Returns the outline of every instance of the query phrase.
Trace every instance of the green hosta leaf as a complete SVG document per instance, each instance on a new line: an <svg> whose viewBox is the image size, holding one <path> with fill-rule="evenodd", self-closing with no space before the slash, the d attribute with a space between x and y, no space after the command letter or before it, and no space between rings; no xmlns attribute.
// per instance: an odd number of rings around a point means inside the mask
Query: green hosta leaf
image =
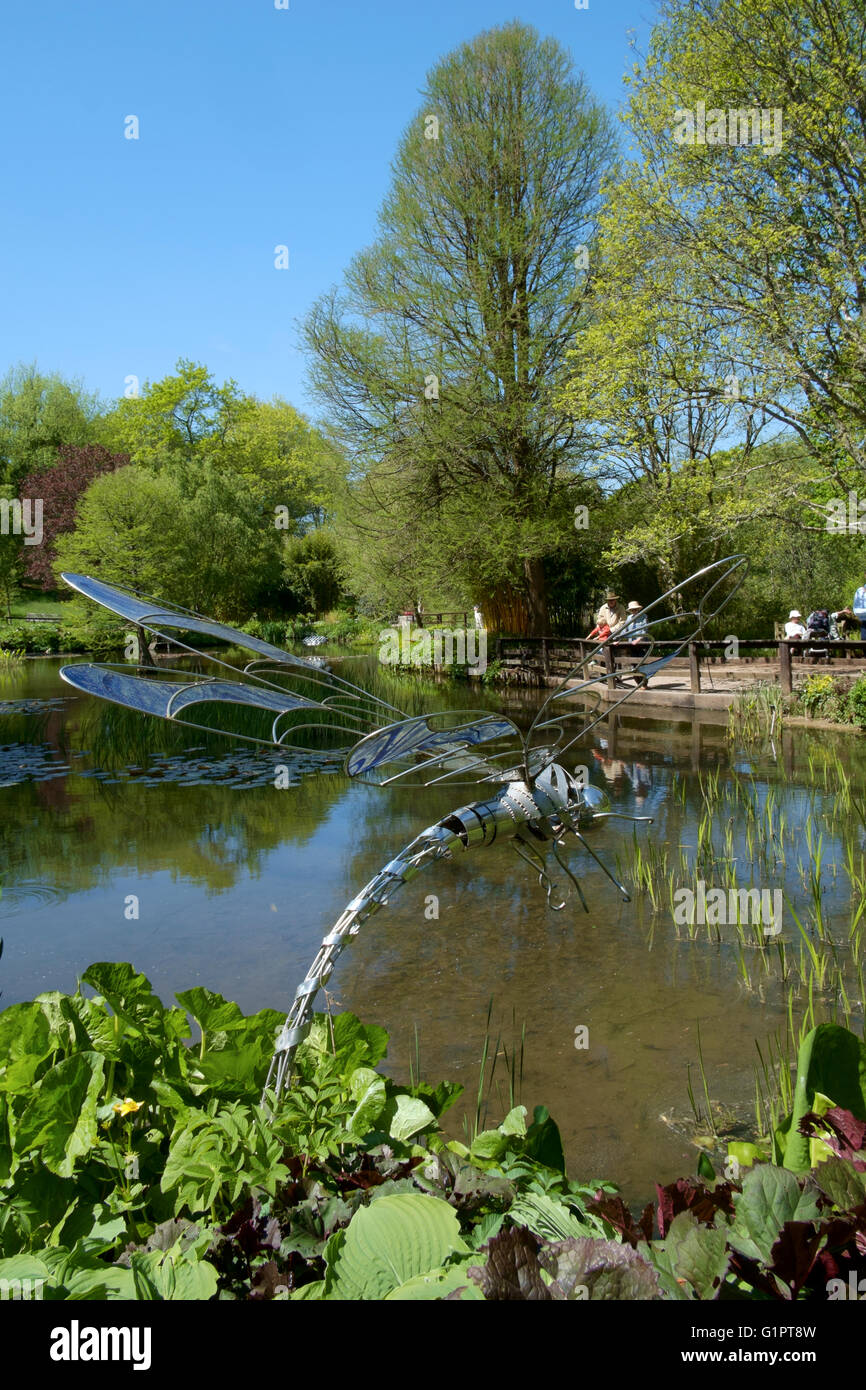
<svg viewBox="0 0 866 1390"><path fill-rule="evenodd" d="M741 1193L733 1196L736 1214L733 1227L727 1229L730 1245L746 1256L772 1266L772 1248L786 1222L817 1220L819 1215L815 1194L801 1192L796 1177L786 1169L764 1164L752 1168L744 1175Z"/></svg>
<svg viewBox="0 0 866 1390"><path fill-rule="evenodd" d="M395 1098L393 1115L390 1119L389 1130L390 1137L399 1141L405 1141L436 1122L436 1117L422 1099L404 1094L400 1094Z"/></svg>
<svg viewBox="0 0 866 1390"><path fill-rule="evenodd" d="M52 1282L50 1270L44 1261L31 1254L22 1253L0 1260L0 1300L15 1298L16 1291L19 1298L40 1299L43 1295L36 1281ZM21 1281L17 1289L10 1289L10 1281Z"/></svg>
<svg viewBox="0 0 866 1390"><path fill-rule="evenodd" d="M97 1254L87 1249L87 1242L80 1241L71 1249L57 1248L40 1251L40 1256L49 1268L52 1282L59 1287L57 1296L70 1300L113 1299L135 1299L137 1295L131 1270L119 1266L106 1264Z"/></svg>
<svg viewBox="0 0 866 1390"><path fill-rule="evenodd" d="M469 1250L460 1236L458 1217L447 1203L434 1197L408 1194L380 1197L357 1211L345 1233L328 1281L332 1289L330 1296L340 1299L382 1300L393 1290L420 1276L439 1269L452 1254Z"/></svg>
<svg viewBox="0 0 866 1390"><path fill-rule="evenodd" d="M62 1177L71 1177L77 1158L91 1150L97 1141L97 1109L99 1094L103 1084L103 1059L94 1052L83 1052L65 1060L47 1072L41 1080L35 1095L19 1121L15 1137L15 1150L20 1155L36 1148L40 1150L41 1161L53 1172Z"/></svg>
<svg viewBox="0 0 866 1390"><path fill-rule="evenodd" d="M385 1301L428 1301L444 1299L449 1294L461 1290L461 1301L484 1301L483 1294L468 1274L467 1267L478 1257L472 1256L466 1260L448 1267L441 1267L426 1274L416 1276L386 1295Z"/></svg>
<svg viewBox="0 0 866 1390"><path fill-rule="evenodd" d="M470 1153L473 1160L478 1159L484 1161L496 1161L504 1155L508 1148L508 1136L502 1134L498 1129L480 1132L472 1142Z"/></svg>
<svg viewBox="0 0 866 1390"><path fill-rule="evenodd" d="M298 1289L292 1291L289 1296L292 1301L320 1301L326 1299L326 1280L320 1280L302 1286Z"/></svg>
<svg viewBox="0 0 866 1390"><path fill-rule="evenodd" d="M517 1106L510 1111L499 1127L500 1131L505 1135L523 1137L527 1134L526 1121L526 1106Z"/></svg>
<svg viewBox="0 0 866 1390"><path fill-rule="evenodd" d="M556 1241L598 1235L597 1228L580 1220L565 1204L542 1194L527 1192L520 1195L508 1210L509 1219L516 1225L528 1227L533 1233L544 1239Z"/></svg>
<svg viewBox="0 0 866 1390"><path fill-rule="evenodd" d="M683 1211L675 1217L662 1244L669 1258L671 1269L677 1279L685 1279L700 1300L711 1300L717 1297L730 1261L730 1253L727 1247L727 1230L724 1226L717 1228L699 1224L691 1212Z"/></svg>
<svg viewBox="0 0 866 1390"><path fill-rule="evenodd" d="M217 1271L209 1262L184 1255L178 1243L168 1251L135 1252L131 1258L131 1269L138 1299L177 1301L208 1300L217 1292Z"/></svg>
<svg viewBox="0 0 866 1390"><path fill-rule="evenodd" d="M355 1103L355 1107L346 1123L346 1128L353 1134L361 1138L373 1129L385 1107L387 1099L387 1090L385 1080L370 1067L358 1067L352 1072L348 1083L350 1094Z"/></svg>

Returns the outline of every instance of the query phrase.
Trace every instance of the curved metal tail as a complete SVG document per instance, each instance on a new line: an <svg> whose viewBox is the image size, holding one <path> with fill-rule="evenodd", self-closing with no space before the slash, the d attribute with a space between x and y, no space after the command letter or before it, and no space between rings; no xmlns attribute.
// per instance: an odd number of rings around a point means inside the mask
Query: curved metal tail
<svg viewBox="0 0 866 1390"><path fill-rule="evenodd" d="M541 843L561 845L565 830L570 830L628 901L628 893L586 843L578 828L595 820L599 806L594 802L587 803L589 793L579 790L562 770L553 769L532 789L517 781L501 787L489 800L461 807L422 832L372 878L348 905L324 939L311 966L297 990L284 1025L277 1039L261 1102L267 1104L269 1095L276 1100L288 1083L296 1049L309 1030L315 997L330 977L339 954L358 933L363 922L388 902L392 894L429 864L449 856L454 848L463 851L507 840L538 873L547 890L548 902L558 911L565 905L550 902L553 886L537 847ZM588 910L579 882L558 855L556 859L578 891L583 907ZM520 834L527 827L527 838Z"/></svg>
<svg viewBox="0 0 866 1390"><path fill-rule="evenodd" d="M325 937L311 966L297 990L285 1023L277 1039L261 1102L266 1105L269 1091L276 1099L288 1083L296 1049L309 1030L316 995L329 979L339 954L358 933L362 924L389 901L392 894L429 864L450 855L452 847L467 848L457 831L441 823L423 831L399 854L379 871L351 901Z"/></svg>

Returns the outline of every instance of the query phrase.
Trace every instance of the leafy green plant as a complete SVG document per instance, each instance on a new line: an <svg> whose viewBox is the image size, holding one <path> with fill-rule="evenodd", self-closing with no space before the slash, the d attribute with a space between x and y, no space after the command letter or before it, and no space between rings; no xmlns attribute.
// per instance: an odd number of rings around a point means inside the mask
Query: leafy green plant
<svg viewBox="0 0 866 1390"><path fill-rule="evenodd" d="M823 674L808 677L798 691L800 703L807 714L814 717L826 711L835 704L836 696L836 684L832 676L828 674Z"/></svg>
<svg viewBox="0 0 866 1390"><path fill-rule="evenodd" d="M278 1105L262 1107L259 1096L280 1015L267 1009L247 1018L237 1005L200 986L176 996L181 1008L162 1005L146 978L126 963L91 965L74 996L49 992L0 1014L0 1279L40 1279L46 1299L408 1299L826 1298L830 1279L859 1273L866 1233L866 1047L836 1025L820 1025L803 1039L791 1113L773 1134L774 1164L763 1144L732 1143L723 1179L703 1154L697 1175L660 1188L637 1222L609 1182L574 1182L567 1176L560 1133L545 1108L513 1106L498 1127L473 1132L469 1145L445 1138L439 1123L461 1088L416 1082L407 1090L378 1072L388 1035L347 1013L317 1017L298 1053L294 1082Z"/></svg>
<svg viewBox="0 0 866 1390"><path fill-rule="evenodd" d="M851 721L861 727L866 728L866 677L860 676L853 684L848 692L847 701L848 715Z"/></svg>

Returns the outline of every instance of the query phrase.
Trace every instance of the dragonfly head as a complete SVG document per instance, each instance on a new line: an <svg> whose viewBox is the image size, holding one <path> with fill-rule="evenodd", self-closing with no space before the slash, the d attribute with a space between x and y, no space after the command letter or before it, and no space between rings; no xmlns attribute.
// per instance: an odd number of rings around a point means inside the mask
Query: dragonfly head
<svg viewBox="0 0 866 1390"><path fill-rule="evenodd" d="M602 790L579 781L561 765L552 763L537 776L534 783L534 792L540 809L545 809L544 802L551 802L557 819L581 828L591 825L596 814L609 809L609 800Z"/></svg>

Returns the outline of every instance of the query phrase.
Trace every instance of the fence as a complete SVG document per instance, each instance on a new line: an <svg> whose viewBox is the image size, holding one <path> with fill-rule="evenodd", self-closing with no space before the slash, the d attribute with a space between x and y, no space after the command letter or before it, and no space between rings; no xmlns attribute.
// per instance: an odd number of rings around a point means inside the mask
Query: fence
<svg viewBox="0 0 866 1390"><path fill-rule="evenodd" d="M525 637L515 638L498 637L494 641L493 658L528 684L564 678L598 644L581 639ZM801 641L749 639L737 642L737 664L743 662L740 653L751 653L745 660L755 662L763 658L774 678L778 667L778 679L783 693L791 694L793 686L793 661L800 656L805 660L820 654L866 658L866 642L822 639ZM731 638L689 642L668 669L688 667L690 689L696 693L701 691L701 664L719 654L724 665L731 646ZM604 664L608 687L612 690L639 658L640 644L609 643L601 649L600 657ZM652 653L660 657L682 645L674 641L655 641Z"/></svg>

